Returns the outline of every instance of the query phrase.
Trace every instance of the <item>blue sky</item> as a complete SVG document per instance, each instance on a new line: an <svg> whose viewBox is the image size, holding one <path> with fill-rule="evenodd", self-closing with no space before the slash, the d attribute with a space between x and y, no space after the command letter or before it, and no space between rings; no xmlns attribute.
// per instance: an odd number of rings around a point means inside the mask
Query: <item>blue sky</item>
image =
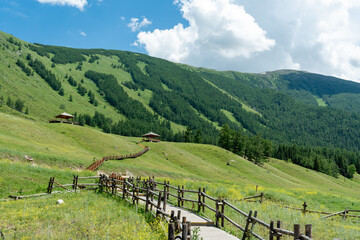
<svg viewBox="0 0 360 240"><path fill-rule="evenodd" d="M177 62L220 70L233 70L245 72L261 72L282 69L295 69L336 76L360 82L360 19L360 0L189 0L21 0L0 0L0 30L29 42L80 48L99 48L125 50L144 53Z"/></svg>
<svg viewBox="0 0 360 240"><path fill-rule="evenodd" d="M171 27L181 21L182 19L177 7L173 5L171 1L139 1L117 0L89 0L82 10L78 8L67 5L64 6L41 3L35 0L0 0L0 30L12 34L17 37L26 41L54 45L66 46L78 48L100 48L139 51L145 50L131 45L136 39L137 32L132 32L128 25L131 18L138 18L140 22L146 16L152 24L142 28L144 30L150 30L156 28L166 28Z"/></svg>

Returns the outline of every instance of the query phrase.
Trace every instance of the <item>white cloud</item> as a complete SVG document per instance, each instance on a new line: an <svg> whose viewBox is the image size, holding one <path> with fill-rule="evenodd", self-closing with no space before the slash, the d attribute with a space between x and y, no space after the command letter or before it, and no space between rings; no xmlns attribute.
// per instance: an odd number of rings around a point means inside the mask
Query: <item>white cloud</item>
<svg viewBox="0 0 360 240"><path fill-rule="evenodd" d="M87 0L36 0L40 3L46 3L54 5L59 5L64 6L66 5L78 8L78 10L79 8L82 12L84 8L88 3Z"/></svg>
<svg viewBox="0 0 360 240"><path fill-rule="evenodd" d="M80 32L80 36L81 35L85 37L87 36L87 34L83 32Z"/></svg>
<svg viewBox="0 0 360 240"><path fill-rule="evenodd" d="M265 32L256 22L254 18L245 11L244 7L237 4L232 0L178 0L174 3L179 6L183 17L188 21L189 26L185 27L180 23L170 29L161 30L157 29L151 32L140 32L138 35L137 43L144 47L150 55L164 58L173 61L199 65L210 66L204 62L209 58L215 58L221 63L221 59L232 60L239 58L249 59L258 53L269 50L275 46L275 41L267 37Z"/></svg>
<svg viewBox="0 0 360 240"><path fill-rule="evenodd" d="M187 21L187 25L179 23L168 29L157 29L153 31L140 32L134 45L144 48L150 55L178 62L221 70L235 70L247 72L260 72L286 68L297 69L342 77L348 79L360 81L360 27L360 0L270 0L266 1L258 0L175 0L174 4L179 7L183 19Z"/></svg>
<svg viewBox="0 0 360 240"><path fill-rule="evenodd" d="M127 26L131 28L131 31L135 32L140 30L142 28L151 24L153 22L149 21L146 17L143 17L142 21L140 23L138 18L132 18L131 17L130 22ZM122 19L125 20L125 19L126 18Z"/></svg>

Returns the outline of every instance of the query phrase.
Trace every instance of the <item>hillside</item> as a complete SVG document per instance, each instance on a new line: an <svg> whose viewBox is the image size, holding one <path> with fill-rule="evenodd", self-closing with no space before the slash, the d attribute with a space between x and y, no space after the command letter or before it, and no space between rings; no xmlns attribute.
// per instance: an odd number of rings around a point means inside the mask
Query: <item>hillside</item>
<svg viewBox="0 0 360 240"><path fill-rule="evenodd" d="M76 120L82 125L101 128L104 132L127 136L139 136L150 131L159 133L164 140L217 144L219 139L219 131L226 123L232 130L240 130L248 136L261 136L272 141L274 146L281 144L294 144L303 146L337 148L359 151L360 115L347 107L340 109L329 105L329 99L348 105L355 101L359 84L338 79L309 73L290 71L281 71L264 74L249 74L234 72L221 72L173 63L141 54L114 50L92 49L76 49L27 43L5 33L0 33L0 96L1 112L24 116L35 121L46 122L61 112L67 112L76 116ZM347 168L351 163L360 172L360 158L357 154L354 159L347 159L337 164L343 176L351 176ZM312 95L318 104L314 104L314 99L303 97ZM311 163L303 166L315 169Z"/></svg>
<svg viewBox="0 0 360 240"><path fill-rule="evenodd" d="M167 142L144 144L150 147L150 151L138 158L119 161L108 161L97 171L105 173L125 173L136 176L154 176L158 179L168 179L173 185L185 185L187 189L196 189L200 186L206 187L207 193L213 196L221 196L231 200L243 210L259 210L260 218L265 220L282 219L286 228L290 229L293 223L313 223L315 235L321 237L328 236L337 237L340 232L346 231L345 239L352 239L359 235L360 230L351 219L343 222L318 220L319 216L311 214L303 215L299 212L292 212L285 208L279 208L277 204L300 207L305 200L310 209L335 212L345 208L360 209L360 177L357 173L352 181L341 177L335 178L283 161L273 159L261 166L256 165L243 158L216 146L200 144ZM8 124L0 126L0 198L6 198L9 194L17 195L44 192L50 177L54 176L59 183L69 183L74 175L87 176L96 174L82 170L100 156L134 153L142 148L136 144L141 138L126 137L103 133L93 128L62 124L51 124L6 114L0 112L0 122ZM62 227L67 228L72 236L100 237L103 233L113 237L126 232L125 225L135 234L143 234L143 228L149 228L136 214L137 210L109 198L98 195L83 194L57 195L45 199L2 202L0 206L4 216L11 214L10 218L0 217L0 222L5 228L5 236L26 236L30 233L40 237L58 237ZM249 203L235 200L254 195L257 184L259 191L265 192L265 204ZM86 226L93 226L86 219L103 222L103 228L88 232ZM60 208L53 205L58 197L65 199L66 205ZM34 163L27 162L24 158L25 154L34 158ZM149 231L150 236L143 239L155 239L156 232ZM85 209L90 212L86 218L79 218ZM125 215L113 210L118 208L127 213ZM134 230L133 217L139 225ZM51 212L41 211L45 205ZM99 215L99 203L103 214ZM110 229L118 229L115 233ZM74 215L78 210L80 215ZM230 232L235 230L227 228Z"/></svg>
<svg viewBox="0 0 360 240"><path fill-rule="evenodd" d="M137 159L128 159L120 161L107 161L99 170L107 173L116 172L126 172L136 175L146 176L151 175L173 179L212 182L218 184L235 184L243 188L258 185L263 189L281 189L285 188L291 191L295 191L299 189L317 191L326 194L339 194L347 198L355 198L359 196L360 179L358 174L353 180L346 180L342 177L335 178L282 161L272 159L261 167L250 162L230 152L218 147L210 145L166 142L146 143L152 150ZM38 122L0 113L0 121L8 124L0 126L0 147L3 159L0 164L9 168L2 167L1 179L7 179L16 175L15 171L43 168L46 173L41 178L45 185L53 171L49 169L63 169L67 171L81 171L93 162L93 158L99 158L103 156L126 154L138 152L142 148L136 144L141 138L124 137L100 132L91 128L64 124L52 124ZM34 158L36 166L32 166L24 159L23 155L28 155ZM3 197L18 190L16 188L9 191L1 191ZM227 164L230 160L234 160L229 167ZM64 172L59 176L66 176ZM236 184L232 179L237 179ZM6 184L6 180L0 183ZM4 188L7 185L0 185Z"/></svg>

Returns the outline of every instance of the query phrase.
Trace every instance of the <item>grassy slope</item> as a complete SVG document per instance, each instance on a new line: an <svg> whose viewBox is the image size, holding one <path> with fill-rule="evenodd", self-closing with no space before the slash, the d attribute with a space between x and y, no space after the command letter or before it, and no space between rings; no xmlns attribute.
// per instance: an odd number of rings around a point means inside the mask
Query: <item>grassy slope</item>
<svg viewBox="0 0 360 240"><path fill-rule="evenodd" d="M84 73L88 70L92 70L103 73L112 74L116 77L119 83L132 81L130 74L120 68L113 68L112 65L119 66L118 57L98 55L100 59L92 63L84 60L82 70L76 70L77 64L58 64L53 68L51 67L52 63L49 58L40 56L26 47L27 43L19 39L13 37L16 41L20 41L23 45L20 51L18 47L7 42L10 35L0 31L0 79L1 95L6 100L9 96L14 100L18 98L25 101L25 107L29 107L29 110L31 118L43 120L47 121L62 112L75 113L75 112L92 115L97 111L116 121L125 119L124 115L119 114L116 109L108 104L104 98L99 94L98 89L94 83L84 77ZM35 72L34 76L27 76L16 64L16 60L21 59L24 63L28 53L31 53L33 59L37 58L62 81L62 86L65 92L65 96L60 96L57 92L53 91L49 85L39 76ZM78 95L76 87L72 87L65 78L66 75L71 75L79 84L82 79L84 80L83 86L94 93L99 105L96 107L89 103L89 97ZM135 91L122 86L130 97L142 103L149 112L154 113L154 111L149 107L149 103L152 96L152 92L148 90L142 91ZM172 129L176 132L185 130L185 127L171 122ZM6 44L10 46L9 50L1 44ZM73 101L68 101L71 94ZM66 109L59 108L62 104ZM88 60L90 58L85 56Z"/></svg>
<svg viewBox="0 0 360 240"><path fill-rule="evenodd" d="M120 161L108 161L98 170L104 172L118 172L144 176L155 176L161 179L169 179L173 185L183 184L189 189L196 189L201 186L207 188L207 192L213 196L220 196L230 199L236 199L255 194L255 185L259 185L259 189L264 192L267 200L265 205L247 204L240 202L235 204L246 211L250 209L260 211L261 219L267 220L281 219L287 224L286 228L291 229L291 223L313 223L318 237L326 236L327 222L317 220L319 216L307 215L303 217L297 212L279 208L274 203L279 203L299 207L306 200L310 209L329 211L334 212L345 208L360 209L360 178L357 174L353 180L338 179L286 162L273 159L262 167L256 165L223 149L211 145L161 142L159 143L147 143L151 150L139 158ZM106 134L91 128L60 124L48 124L0 113L0 122L5 123L0 125L0 198L6 198L8 194L18 195L45 191L49 177L54 176L59 183L71 183L73 174L86 175L94 175L94 173L80 170L92 163L94 157L117 154L137 152L141 149L136 143L140 139ZM47 214L42 211L36 212L36 207L27 207L36 201L27 200L18 203L14 202L0 203L1 211L7 214L14 213L13 220L19 219L22 212L30 215L20 222L12 224L5 219L0 219L7 228L7 236L21 236L25 233L24 226L29 229L28 233L39 226L43 226L44 222L34 225L32 219L40 219ZM360 230L351 222L331 223L331 228L341 229L331 233L334 237L339 236L339 231L349 230L346 240L359 235ZM64 197L67 202L77 204L84 203L83 198L106 203L112 208L113 203L87 195L80 198L72 196ZM59 212L60 216L48 215L50 219L59 219L67 226L67 219L77 219L74 215ZM47 231L41 232L41 236L55 236L59 230L55 225ZM90 210L95 221L99 220L96 212L92 206L81 206L73 209L75 212L82 208ZM55 197L44 200L40 203L53 209ZM35 164L29 163L22 157L25 153L35 158ZM94 230L89 236L95 237L103 232ZM236 215L229 215L234 219L242 223L243 219ZM82 230L70 228L76 234L81 234ZM109 218L118 217L110 214ZM230 162L231 166L226 165L231 160L235 160ZM229 231L234 231L230 226Z"/></svg>
<svg viewBox="0 0 360 240"><path fill-rule="evenodd" d="M357 174L354 180L346 180L341 177L337 179L290 163L273 159L262 167L257 166L246 160L225 150L211 145L162 142L160 143L147 143L151 147L151 151L136 159L129 159L121 161L109 161L99 170L109 172L131 172L136 175L146 176L150 174L160 177L179 179L185 178L194 180L227 184L235 184L243 188L252 187L256 185L266 189L288 189L292 191L299 189L317 191L325 194L342 196L355 199L359 197L360 180ZM41 123L5 114L0 113L0 122L8 123L0 125L0 148L4 153L14 156L20 156L27 154L34 157L36 162L43 165L63 167L69 169L82 169L92 163L93 159L108 155L124 154L138 152L142 148L135 143L141 139L106 134L90 128L63 124L55 124ZM226 165L231 159L231 166ZM21 157L20 161L24 161Z"/></svg>

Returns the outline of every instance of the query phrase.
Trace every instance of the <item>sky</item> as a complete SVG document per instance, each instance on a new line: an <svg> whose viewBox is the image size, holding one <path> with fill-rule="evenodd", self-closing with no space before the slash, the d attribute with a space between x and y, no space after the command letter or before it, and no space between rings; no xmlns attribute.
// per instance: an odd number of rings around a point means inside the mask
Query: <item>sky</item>
<svg viewBox="0 0 360 240"><path fill-rule="evenodd" d="M27 42L78 48L100 48L124 50L143 53L176 62L219 70L229 70L257 73L282 69L293 69L335 76L354 81L360 82L360 0L204 0L37 0L0 0L0 30L11 34Z"/></svg>

